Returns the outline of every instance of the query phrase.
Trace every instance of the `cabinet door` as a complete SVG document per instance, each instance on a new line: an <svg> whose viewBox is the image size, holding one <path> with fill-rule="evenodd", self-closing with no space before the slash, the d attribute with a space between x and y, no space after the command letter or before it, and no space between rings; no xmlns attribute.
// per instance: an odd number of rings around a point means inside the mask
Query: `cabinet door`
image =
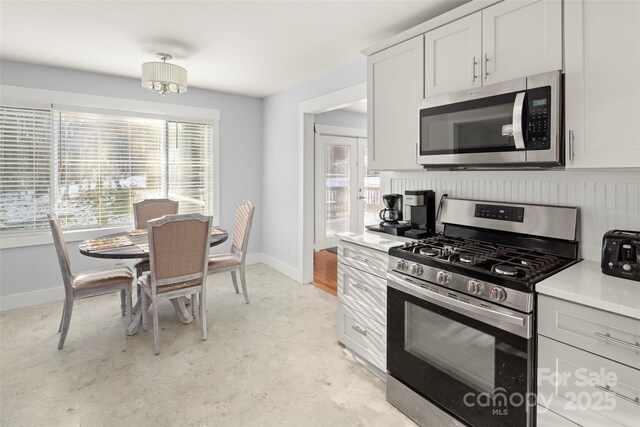
<svg viewBox="0 0 640 427"><path fill-rule="evenodd" d="M560 0L507 0L482 10L483 53L483 84L490 84L550 71L562 69L562 4Z"/></svg>
<svg viewBox="0 0 640 427"><path fill-rule="evenodd" d="M420 169L417 163L418 121L418 103L424 96L423 60L424 56L423 44L424 36L421 35L368 57L368 169L373 170L401 170Z"/></svg>
<svg viewBox="0 0 640 427"><path fill-rule="evenodd" d="M640 167L640 1L576 1L565 2L565 50L566 138L567 143L566 168L591 168Z"/></svg>
<svg viewBox="0 0 640 427"><path fill-rule="evenodd" d="M425 36L425 97L454 92L480 86L481 82L481 30L482 20L481 13L478 12L429 32Z"/></svg>

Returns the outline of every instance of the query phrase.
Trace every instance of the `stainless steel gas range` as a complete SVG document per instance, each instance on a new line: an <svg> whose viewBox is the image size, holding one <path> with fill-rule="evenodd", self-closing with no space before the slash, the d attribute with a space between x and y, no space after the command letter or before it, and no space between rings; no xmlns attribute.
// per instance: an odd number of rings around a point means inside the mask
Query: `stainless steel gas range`
<svg viewBox="0 0 640 427"><path fill-rule="evenodd" d="M443 425L442 410L453 416L450 421L453 426L459 421L472 426L535 426L535 284L578 261L578 208L450 199L443 199L441 214L444 232L437 236L390 249L387 282L387 400L422 425Z"/></svg>

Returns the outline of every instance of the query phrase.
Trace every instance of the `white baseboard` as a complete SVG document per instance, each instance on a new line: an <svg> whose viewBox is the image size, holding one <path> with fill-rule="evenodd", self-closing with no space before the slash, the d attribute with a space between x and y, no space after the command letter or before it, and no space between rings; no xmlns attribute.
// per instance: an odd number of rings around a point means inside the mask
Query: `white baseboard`
<svg viewBox="0 0 640 427"><path fill-rule="evenodd" d="M302 283L302 271L299 269L291 266L269 255L263 253L261 258L263 263L289 277L299 283Z"/></svg>
<svg viewBox="0 0 640 427"><path fill-rule="evenodd" d="M61 301L64 300L65 294L64 287L51 288L40 290L4 296L0 298L0 311L4 311L24 307L57 301Z"/></svg>
<svg viewBox="0 0 640 427"><path fill-rule="evenodd" d="M57 301L63 301L65 294L63 287L58 287L15 294L0 297L0 311L3 311L35 305ZM247 254L246 263L247 265L263 263L293 279L301 284L301 272L297 269L270 256L260 253L254 253L252 254Z"/></svg>

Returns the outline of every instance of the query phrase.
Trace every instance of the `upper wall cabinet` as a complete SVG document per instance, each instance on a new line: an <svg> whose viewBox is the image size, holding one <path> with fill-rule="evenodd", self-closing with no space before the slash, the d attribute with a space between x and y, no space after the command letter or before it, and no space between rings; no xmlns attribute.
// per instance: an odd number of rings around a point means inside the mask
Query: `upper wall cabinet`
<svg viewBox="0 0 640 427"><path fill-rule="evenodd" d="M535 0L531 1L513 0L506 0L482 11L483 69L483 84L490 84L550 71L562 69L562 2L558 0Z"/></svg>
<svg viewBox="0 0 640 427"><path fill-rule="evenodd" d="M427 97L468 89L481 86L482 33L481 29L482 21L480 13L475 13L429 32L425 36L425 91Z"/></svg>
<svg viewBox="0 0 640 427"><path fill-rule="evenodd" d="M567 168L589 168L640 167L640 2L620 0L616 1L565 1L565 67L566 133L565 138L567 150L566 163Z"/></svg>
<svg viewBox="0 0 640 427"><path fill-rule="evenodd" d="M537 74L562 69L562 0L506 0L499 3L435 29L425 34L425 96L430 97Z"/></svg>
<svg viewBox="0 0 640 427"><path fill-rule="evenodd" d="M424 97L423 63L424 59L424 36L421 35L391 47L368 57L368 167L372 170L402 170L421 169L417 162L417 111L418 101Z"/></svg>

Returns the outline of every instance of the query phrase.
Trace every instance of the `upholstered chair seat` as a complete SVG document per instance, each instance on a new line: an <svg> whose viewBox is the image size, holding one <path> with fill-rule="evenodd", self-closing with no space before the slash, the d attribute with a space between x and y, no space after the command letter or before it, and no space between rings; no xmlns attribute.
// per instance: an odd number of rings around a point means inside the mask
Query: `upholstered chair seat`
<svg viewBox="0 0 640 427"><path fill-rule="evenodd" d="M98 268L84 271L75 276L72 282L72 286L75 290L99 288L108 286L125 281L133 282L133 275L130 269L126 266L117 266L115 267L110 267Z"/></svg>
<svg viewBox="0 0 640 427"><path fill-rule="evenodd" d="M241 257L234 254L229 253L227 254L214 254L209 256L209 263L208 261L209 269L212 271L219 268L219 269L233 267L239 267L241 264Z"/></svg>
<svg viewBox="0 0 640 427"><path fill-rule="evenodd" d="M200 280L192 280L179 283L165 285L161 286L157 286L157 293L160 294L177 290L182 289L189 288L195 286L199 286L201 282ZM148 289L152 288L151 287L151 278L150 273L145 273L147 274L142 275L138 281L138 284Z"/></svg>

